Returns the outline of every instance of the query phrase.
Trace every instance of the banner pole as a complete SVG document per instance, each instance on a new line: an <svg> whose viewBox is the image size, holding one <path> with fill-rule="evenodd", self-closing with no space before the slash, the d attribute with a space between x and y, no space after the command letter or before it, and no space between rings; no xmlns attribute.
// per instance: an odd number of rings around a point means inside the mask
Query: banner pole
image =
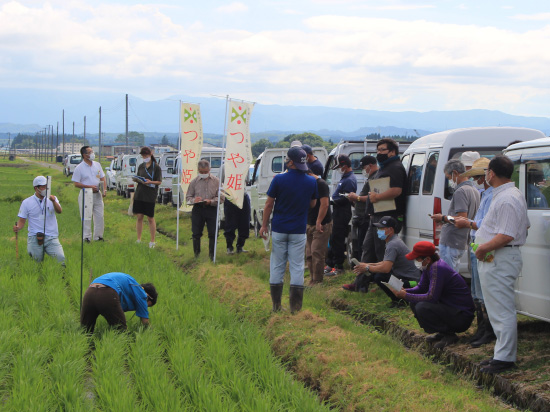
<svg viewBox="0 0 550 412"><path fill-rule="evenodd" d="M85 190L86 189L82 188L82 213L81 236L81 254L80 287L80 312L82 311L82 307L83 277L83 255L84 241L83 234L84 230L85 212Z"/></svg>
<svg viewBox="0 0 550 412"><path fill-rule="evenodd" d="M43 235L44 237L42 247L43 245L43 260L45 257L45 253L46 233L46 226L47 210L48 190L48 183L50 183L51 176L47 176L46 179L47 179L46 188L46 195L44 199L44 222Z"/></svg>
<svg viewBox="0 0 550 412"><path fill-rule="evenodd" d="M176 241L176 250L179 250L179 231L180 209L180 197L181 175L181 164L183 160L181 156L181 110L182 102L183 101L179 100L179 124L178 147L178 154L181 158L179 163L178 161L177 176L178 174L177 195L177 220Z"/></svg>
<svg viewBox="0 0 550 412"><path fill-rule="evenodd" d="M221 205L220 206L222 183L222 177L224 169L225 156L226 134L226 130L228 109L229 95L226 95L226 104L224 120L224 131L222 141L222 155L221 160L219 180L218 197L217 211L216 220L215 243L214 247L214 251L213 262L216 263L217 245L218 241L219 219L219 213Z"/></svg>

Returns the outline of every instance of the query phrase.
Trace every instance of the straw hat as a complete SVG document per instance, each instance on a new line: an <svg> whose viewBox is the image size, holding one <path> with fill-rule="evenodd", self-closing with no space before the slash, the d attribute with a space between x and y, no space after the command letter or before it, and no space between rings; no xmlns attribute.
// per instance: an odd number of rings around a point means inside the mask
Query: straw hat
<svg viewBox="0 0 550 412"><path fill-rule="evenodd" d="M471 169L465 172L460 175L462 177L468 177L484 175L485 174L485 170L488 168L490 161L488 158L482 157L474 161Z"/></svg>

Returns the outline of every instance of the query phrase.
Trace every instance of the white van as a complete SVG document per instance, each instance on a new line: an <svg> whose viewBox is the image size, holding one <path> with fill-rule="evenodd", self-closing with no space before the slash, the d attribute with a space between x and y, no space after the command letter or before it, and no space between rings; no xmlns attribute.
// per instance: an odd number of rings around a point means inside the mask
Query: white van
<svg viewBox="0 0 550 412"><path fill-rule="evenodd" d="M76 167L82 162L82 158L81 154L68 154L67 157L63 171L64 175L68 177L73 174Z"/></svg>
<svg viewBox="0 0 550 412"><path fill-rule="evenodd" d="M274 176L283 172L285 158L289 149L287 148L269 148L264 151L257 159L254 166L254 170L250 184L247 188L251 202L251 208L252 220L256 237L259 237L259 231L261 227L263 216L263 211L267 198L267 192ZM327 152L325 148L321 147L312 147L313 153L319 160L324 165L327 159Z"/></svg>
<svg viewBox="0 0 550 412"><path fill-rule="evenodd" d="M129 198L131 193L135 190L135 185L136 183L132 180L132 176L136 175L138 166L143 162L142 156L137 154L133 154L131 155L123 155L121 161L120 166L120 170L117 171L117 194Z"/></svg>
<svg viewBox="0 0 550 412"><path fill-rule="evenodd" d="M546 137L541 139L515 144L507 148L504 152L515 164L515 169L512 178L515 184L526 197L530 226L525 244L521 249L523 261L523 267L515 286L516 306L518 313L550 322L550 275L548 271L550 263L550 139Z"/></svg>
<svg viewBox="0 0 550 412"><path fill-rule="evenodd" d="M223 148L207 144L202 147L200 159L209 160L211 168L210 173L219 178L220 170L222 163L222 159L225 153ZM172 173L172 191L171 202L174 207L176 207L178 202L178 192L179 194L179 204L183 204L184 194L180 187L181 165L181 152L176 158L176 159L172 170L167 170L168 174Z"/></svg>
<svg viewBox="0 0 550 412"><path fill-rule="evenodd" d="M157 160L162 172L162 182L158 189L157 200L158 203L166 204L171 201L172 195L172 180L173 176L177 174L175 167L176 158L178 155L178 151L168 151L163 153Z"/></svg>
<svg viewBox="0 0 550 412"><path fill-rule="evenodd" d="M116 171L114 170L116 159L116 158L111 160L111 162L109 166L105 168L105 174L107 190L111 190L116 188Z"/></svg>
<svg viewBox="0 0 550 412"><path fill-rule="evenodd" d="M443 169L449 159L459 159L462 153L466 151L478 151L482 157L491 158L503 151L511 142L519 140L528 141L544 137L543 133L537 130L511 127L482 127L451 130L428 135L414 141L406 151L402 158L403 165L407 171L407 203L404 227L401 234L408 247L412 249L415 243L424 240L432 241L438 247L441 225L434 223L428 214L447 213L452 196L452 192L444 173ZM461 259L460 272L464 277L470 277L469 266L469 254L465 253Z"/></svg>

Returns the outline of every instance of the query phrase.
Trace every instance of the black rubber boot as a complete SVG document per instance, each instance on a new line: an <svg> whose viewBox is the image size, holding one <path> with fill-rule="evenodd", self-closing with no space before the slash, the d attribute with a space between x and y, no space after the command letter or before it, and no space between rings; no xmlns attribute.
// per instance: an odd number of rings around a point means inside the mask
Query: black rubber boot
<svg viewBox="0 0 550 412"><path fill-rule="evenodd" d="M479 339L484 335L485 331L485 320L482 308L482 303L476 299L475 304L476 315L477 325L477 330L469 341L469 343L473 343Z"/></svg>
<svg viewBox="0 0 550 412"><path fill-rule="evenodd" d="M272 310L273 312L277 312L281 310L281 301L283 290L283 283L279 284L270 284L270 291L273 305Z"/></svg>
<svg viewBox="0 0 550 412"><path fill-rule="evenodd" d="M491 324L489 320L485 306L482 303L482 308L484 320L484 334L480 338L475 341L470 343L471 347L476 348L488 343L492 342L496 340L496 335L495 335Z"/></svg>
<svg viewBox="0 0 550 412"><path fill-rule="evenodd" d="M214 238L209 238L209 256L210 260L214 260L214 256L215 246L216 239Z"/></svg>
<svg viewBox="0 0 550 412"><path fill-rule="evenodd" d="M199 238L197 239L193 238L193 248L195 257L199 257L201 249L201 239Z"/></svg>
<svg viewBox="0 0 550 412"><path fill-rule="evenodd" d="M290 288L290 307L291 313L294 313L300 311L302 307L303 295L304 290L304 286L291 285Z"/></svg>

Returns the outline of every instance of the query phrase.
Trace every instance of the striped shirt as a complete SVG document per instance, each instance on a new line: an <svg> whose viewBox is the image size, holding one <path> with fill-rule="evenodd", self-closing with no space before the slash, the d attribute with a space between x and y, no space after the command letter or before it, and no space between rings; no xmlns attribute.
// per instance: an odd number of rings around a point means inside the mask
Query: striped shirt
<svg viewBox="0 0 550 412"><path fill-rule="evenodd" d="M521 246L525 244L527 233L530 223L527 214L527 206L525 198L515 186L513 182L509 182L493 189L493 197L488 211L482 222L480 227L476 234L476 238L486 241L490 241L498 234L502 234L514 238L508 245Z"/></svg>
<svg viewBox="0 0 550 412"><path fill-rule="evenodd" d="M202 179L198 176L191 181L188 188L186 199L188 204L192 204L195 197L199 197L205 200L211 200L210 206L217 206L218 200L219 179L211 174L206 179ZM222 194L220 197L222 203L224 200L224 196Z"/></svg>

